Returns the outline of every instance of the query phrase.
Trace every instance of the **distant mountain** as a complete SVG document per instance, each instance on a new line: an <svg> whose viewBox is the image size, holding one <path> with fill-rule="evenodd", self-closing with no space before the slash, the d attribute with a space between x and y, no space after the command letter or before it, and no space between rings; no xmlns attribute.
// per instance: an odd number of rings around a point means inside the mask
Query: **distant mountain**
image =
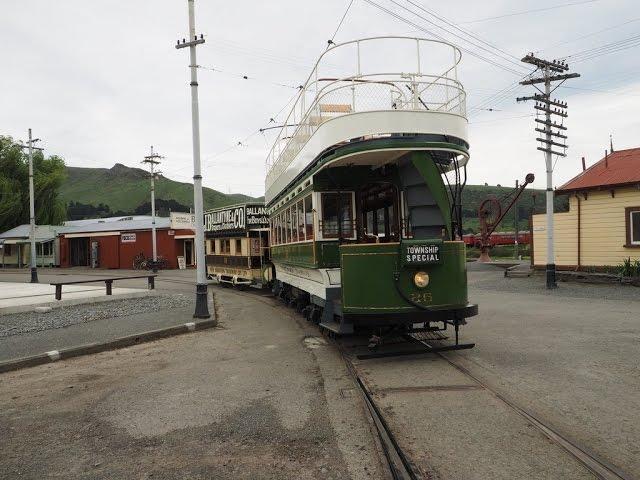
<svg viewBox="0 0 640 480"><path fill-rule="evenodd" d="M129 214L144 208L145 203L149 204L150 198L149 172L138 168L133 168L117 163L111 168L96 168L66 167L67 177L61 188L60 196L66 205L70 204L97 207L86 211L96 211L98 215L105 216L112 213L119 212ZM166 204L179 205L193 208L193 189L191 184L176 181L160 176L155 184L157 200L164 200ZM257 200L249 196L241 194L227 194L205 187L203 193L205 209L213 208L243 202Z"/></svg>

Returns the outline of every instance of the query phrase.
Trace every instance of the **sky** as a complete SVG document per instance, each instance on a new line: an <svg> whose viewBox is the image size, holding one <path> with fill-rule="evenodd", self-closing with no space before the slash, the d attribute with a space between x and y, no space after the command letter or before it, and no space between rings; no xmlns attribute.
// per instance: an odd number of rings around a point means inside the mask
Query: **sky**
<svg viewBox="0 0 640 480"><path fill-rule="evenodd" d="M61 155L70 166L111 168L116 162L138 168L151 146L165 157L159 168L167 178L189 182L193 174L188 51L174 49L175 41L187 36L187 0L91 0L23 0L19 2L2 1L0 24L0 134L24 140L30 127L47 153ZM494 1L374 0L376 4L413 22L405 23L364 0L354 0L335 38L335 43L379 35L430 36L435 33L464 48L459 76L468 94L470 155L468 184L512 185L531 171L536 175L535 187L545 188L544 155L536 150L532 103L515 103L515 97L536 93L533 87L515 87L528 69L517 60L530 50L546 58L565 58L582 77L569 81L553 95L569 104L567 157L556 160L554 182L557 187L580 172L583 155L588 166L601 158L612 134L615 149L640 147L640 42L630 40L621 51L581 60L574 54L640 34L640 5L634 0L544 0ZM273 0L265 3L254 0L196 0L196 29L207 41L198 51L203 184L226 193L264 194L265 159L274 139L274 131L259 133L259 129L286 119L288 103L335 32L350 0ZM476 37L471 38L419 10L420 5ZM473 45L438 29L429 20L477 44Z"/></svg>

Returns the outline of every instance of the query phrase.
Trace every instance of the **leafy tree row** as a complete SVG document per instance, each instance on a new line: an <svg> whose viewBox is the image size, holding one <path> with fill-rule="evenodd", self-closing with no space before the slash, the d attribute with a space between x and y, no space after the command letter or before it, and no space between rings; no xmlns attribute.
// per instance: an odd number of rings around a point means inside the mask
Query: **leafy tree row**
<svg viewBox="0 0 640 480"><path fill-rule="evenodd" d="M9 136L0 136L0 232L4 231L29 222L29 191L28 158L26 151ZM62 224L66 216L66 207L59 197L59 192L66 175L64 160L56 155L46 157L38 150L33 153L34 171L34 191L36 224Z"/></svg>

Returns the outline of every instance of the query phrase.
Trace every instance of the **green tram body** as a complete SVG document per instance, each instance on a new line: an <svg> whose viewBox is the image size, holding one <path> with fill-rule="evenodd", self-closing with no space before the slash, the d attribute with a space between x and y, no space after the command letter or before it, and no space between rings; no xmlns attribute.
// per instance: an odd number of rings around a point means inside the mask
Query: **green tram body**
<svg viewBox="0 0 640 480"><path fill-rule="evenodd" d="M452 218L452 202L442 175L443 169L460 155L468 156L466 142L448 137L404 134L390 137L352 140L321 154L283 191L268 204L271 234L270 256L273 263L274 293L302 309L308 318L318 322L322 327L338 334L348 334L363 328L391 329L396 328L433 328L430 322L443 322L458 328L469 317L477 314L477 306L468 303L465 244L456 238L456 225ZM428 284L419 288L414 279L418 272L428 275ZM437 251L437 254L412 254L412 252Z"/></svg>

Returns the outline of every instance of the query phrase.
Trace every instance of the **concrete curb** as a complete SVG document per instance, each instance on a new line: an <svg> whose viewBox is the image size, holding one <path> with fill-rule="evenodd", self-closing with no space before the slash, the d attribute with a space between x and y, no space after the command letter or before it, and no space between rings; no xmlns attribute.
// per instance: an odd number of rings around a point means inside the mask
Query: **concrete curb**
<svg viewBox="0 0 640 480"><path fill-rule="evenodd" d="M192 332L199 330L209 329L217 326L217 319L189 322L175 326L158 329L118 338L104 342L92 343L59 350L54 350L41 354L0 362L0 373L3 373L36 366L79 356L92 354L131 346L160 339Z"/></svg>

